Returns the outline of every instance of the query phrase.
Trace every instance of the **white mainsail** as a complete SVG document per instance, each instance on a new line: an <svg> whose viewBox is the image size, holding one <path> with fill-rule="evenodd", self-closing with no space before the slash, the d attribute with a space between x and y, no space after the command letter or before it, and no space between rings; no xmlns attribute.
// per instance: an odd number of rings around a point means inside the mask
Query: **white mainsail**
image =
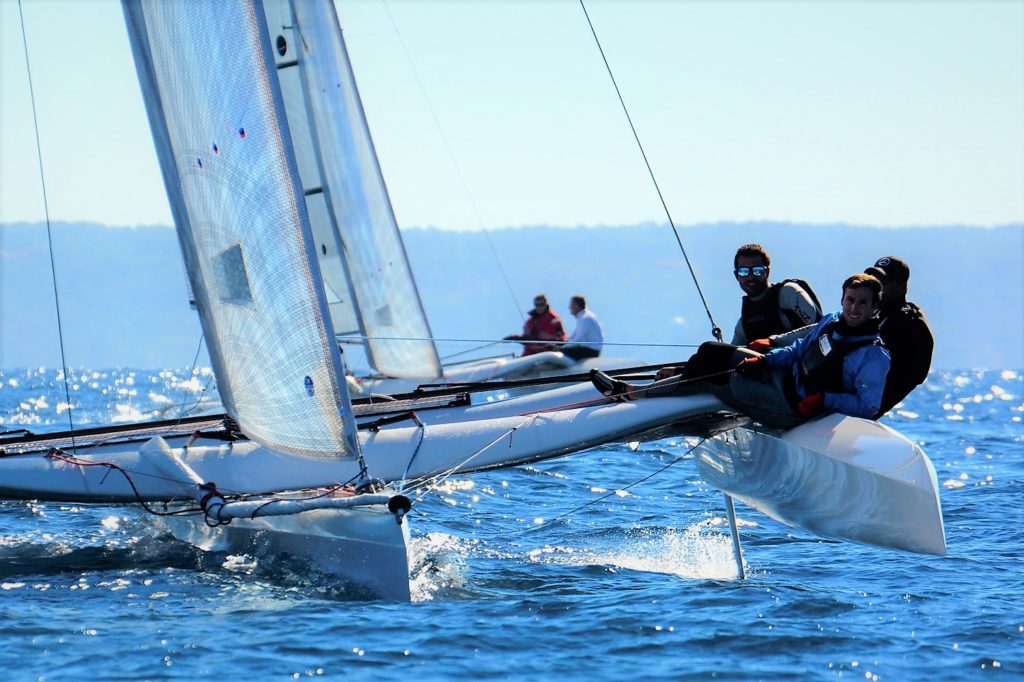
<svg viewBox="0 0 1024 682"><path fill-rule="evenodd" d="M441 366L403 244L377 158L333 3L316 0L267 0L264 4L271 46L281 84L284 104L326 287L336 334L358 334L367 337L365 346L371 366L389 377L426 380L441 375Z"/></svg>
<svg viewBox="0 0 1024 682"><path fill-rule="evenodd" d="M357 454L353 426L342 417L348 401L340 356L333 336L303 195L284 117L282 101L261 8L244 2L125 1L124 5L130 38L168 194L197 306L225 407L250 438L278 451L317 457Z"/></svg>

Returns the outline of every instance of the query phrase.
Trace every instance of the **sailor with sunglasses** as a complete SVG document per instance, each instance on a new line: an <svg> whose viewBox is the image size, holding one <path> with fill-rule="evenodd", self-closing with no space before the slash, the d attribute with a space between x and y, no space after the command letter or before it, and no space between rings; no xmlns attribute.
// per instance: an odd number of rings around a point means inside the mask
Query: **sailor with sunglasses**
<svg viewBox="0 0 1024 682"><path fill-rule="evenodd" d="M770 256L760 244L745 244L738 249L734 258L734 274L740 287L744 292L741 315L736 325L732 341L733 345L744 346L752 339L761 339L793 330L818 322L822 317L821 307L814 292L805 281L793 278L772 285L769 280L770 268Z"/></svg>

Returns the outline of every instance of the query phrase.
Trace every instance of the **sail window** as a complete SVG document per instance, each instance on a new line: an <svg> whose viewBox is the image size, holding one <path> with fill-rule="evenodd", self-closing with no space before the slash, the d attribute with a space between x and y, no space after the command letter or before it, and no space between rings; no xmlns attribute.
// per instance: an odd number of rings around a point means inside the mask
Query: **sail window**
<svg viewBox="0 0 1024 682"><path fill-rule="evenodd" d="M217 291L219 299L225 303L242 304L252 304L252 296L240 243L236 244L217 255L214 260L215 268Z"/></svg>
<svg viewBox="0 0 1024 682"><path fill-rule="evenodd" d="M286 55L287 51L287 41L283 35L278 35L276 39L276 47L278 54L282 57Z"/></svg>
<svg viewBox="0 0 1024 682"><path fill-rule="evenodd" d="M375 316L378 324L389 327L394 326L394 322L390 305L385 305L375 310Z"/></svg>

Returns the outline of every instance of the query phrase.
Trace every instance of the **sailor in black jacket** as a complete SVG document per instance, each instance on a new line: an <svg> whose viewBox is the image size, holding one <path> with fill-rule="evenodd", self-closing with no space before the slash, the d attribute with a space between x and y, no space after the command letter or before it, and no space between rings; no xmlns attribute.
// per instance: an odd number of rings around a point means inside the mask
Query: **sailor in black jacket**
<svg viewBox="0 0 1024 682"><path fill-rule="evenodd" d="M879 278L883 284L883 297L881 305L880 336L891 357L891 366L886 382L879 414L883 414L900 402L915 388L924 382L929 372L934 345L933 336L923 310L913 303L906 300L910 271L909 267L903 260L893 256L878 258L873 267L866 268L865 272Z"/></svg>

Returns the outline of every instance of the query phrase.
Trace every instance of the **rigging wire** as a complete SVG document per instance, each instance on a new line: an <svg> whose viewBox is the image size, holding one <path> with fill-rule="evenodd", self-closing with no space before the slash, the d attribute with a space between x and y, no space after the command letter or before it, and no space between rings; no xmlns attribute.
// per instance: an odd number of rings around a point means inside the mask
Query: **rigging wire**
<svg viewBox="0 0 1024 682"><path fill-rule="evenodd" d="M495 341L484 343L481 345L464 350L456 352L443 356L440 358L442 362L449 360L456 357L484 349L501 343L505 340L500 341Z"/></svg>
<svg viewBox="0 0 1024 682"><path fill-rule="evenodd" d="M502 343L520 343L522 341L503 339L455 338L429 337L372 336L355 334L348 334L343 337L338 337L337 342L355 344L367 340L402 341L425 341L429 340L458 343L480 343L485 345L455 354L456 355L480 349L490 345L496 345ZM604 341L603 346L654 348L697 348L700 344L633 342L614 342ZM570 341L542 340L545 345L568 345Z"/></svg>
<svg viewBox="0 0 1024 682"><path fill-rule="evenodd" d="M186 410L185 405L188 400L188 395L183 395L181 403L179 407L178 424L202 403L203 398L206 394L215 376L211 373L204 386L200 392L193 405ZM205 338L204 334L200 332L200 335L189 376L190 381L195 377L195 373L198 360Z"/></svg>
<svg viewBox="0 0 1024 682"><path fill-rule="evenodd" d="M76 449L75 436L68 376L69 371L67 366L63 334L59 292L55 264L51 223L49 212L44 169L33 81L31 72L27 36L25 28L22 4L22 0L18 0L19 16L32 110L36 146L46 225L51 273L56 313L61 364L71 439L72 451Z"/></svg>
<svg viewBox="0 0 1024 682"><path fill-rule="evenodd" d="M680 236L679 231L674 222L647 155L641 142L623 97L583 0L578 0L606 68L650 176L662 206L683 256L712 327L712 334L719 342L723 341L722 331L716 323Z"/></svg>
<svg viewBox="0 0 1024 682"><path fill-rule="evenodd" d="M384 0L383 4L402 50L405 55L418 86L446 149L460 183L478 223L483 233L504 281L515 308L521 319L526 317L519 304L510 281L488 231L481 216L480 212L466 181L447 137L444 132L435 109L428 95L409 51L398 29L397 24L391 12L388 2Z"/></svg>
<svg viewBox="0 0 1024 682"><path fill-rule="evenodd" d="M514 532L519 535L524 535L550 526L557 522L618 494L623 491L629 490L663 473L671 467L686 459L692 459L692 453L707 439L701 436L700 440L683 453L677 456L660 468L626 485L607 493L536 525L525 527ZM458 533L463 533L464 529L453 526L429 515L418 507L414 505L410 513L418 515L436 524ZM475 527L472 531L473 537L495 537L508 535L507 531L484 532ZM428 483L430 487L416 499L418 504L428 493L436 492L437 488Z"/></svg>
<svg viewBox="0 0 1024 682"><path fill-rule="evenodd" d="M507 438L510 446L513 436L518 429L537 419L537 415L523 415L527 418L499 435L449 468L433 475L412 480L410 491L420 491L413 501L414 506L425 496L433 492L455 474L466 473L465 468L474 460L479 457L486 451Z"/></svg>

